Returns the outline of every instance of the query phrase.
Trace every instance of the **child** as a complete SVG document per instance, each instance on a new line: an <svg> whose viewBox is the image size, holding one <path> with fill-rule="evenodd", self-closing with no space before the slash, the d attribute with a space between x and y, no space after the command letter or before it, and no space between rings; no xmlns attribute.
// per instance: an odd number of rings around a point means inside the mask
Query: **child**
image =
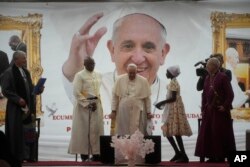
<svg viewBox="0 0 250 167"><path fill-rule="evenodd" d="M156 108L163 109L164 105L165 107L162 120L164 123L162 127L163 135L167 137L168 140L173 148L175 152L175 153L174 157L169 161L172 162L176 162L178 163L189 162L189 158L187 157L183 143L182 136L190 136L192 135L192 131L186 117L184 106L182 99L180 95L180 87L178 82L176 78L180 73L180 71L179 66L172 66L167 69L167 70L166 74L167 78L171 79L170 83L166 86L168 91L166 96L166 100L164 100L156 104ZM175 136L177 143L177 145L174 139Z"/></svg>

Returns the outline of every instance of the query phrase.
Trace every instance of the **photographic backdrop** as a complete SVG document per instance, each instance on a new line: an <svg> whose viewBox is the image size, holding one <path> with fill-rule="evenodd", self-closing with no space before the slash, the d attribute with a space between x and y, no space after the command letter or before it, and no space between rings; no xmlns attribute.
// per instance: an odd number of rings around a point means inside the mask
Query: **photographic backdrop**
<svg viewBox="0 0 250 167"><path fill-rule="evenodd" d="M189 122L194 134L190 137L184 137L185 148L190 160L199 160L194 155L194 151L197 137L198 125L197 120L200 116L201 92L196 91L196 85L198 78L194 64L207 58L212 54L212 32L210 18L211 13L217 11L231 13L250 13L250 3L248 2L204 2L175 2L128 2L124 3L120 2L114 3L112 2L102 3L0 3L0 15L9 16L26 16L30 13L37 13L43 15L43 23L41 31L41 61L43 69L42 77L47 78L42 99L41 132L39 143L39 160L74 160L75 156L67 153L70 137L72 118L73 106L65 90L66 85L64 77L62 73L62 66L69 54L71 39L88 18L97 13L104 12L104 17L91 29L90 34L94 32L98 27L107 26L108 32L101 39L94 53L94 58L96 62L96 69L104 74L113 72L115 67L111 60L106 44L107 40L111 37L113 22L122 15L132 12L143 12L153 16L165 25L167 32L167 41L170 45L170 51L167 56L165 62L160 68L158 72L159 78L165 81L166 85L170 81L165 76L166 68L172 65L180 65L181 75L177 78L181 86L181 93ZM250 120L234 120L234 128L237 150L245 150L245 131L250 128ZM10 61L11 60L13 52L8 45L8 41L10 36L15 34L20 35L19 31L6 31L0 30L0 49L7 53ZM162 160L168 160L174 155L174 151L166 139L162 137ZM161 112L156 112L153 121L156 128L152 135L162 135L160 128L161 124ZM104 108L104 117L105 135L109 135L110 121L107 116L111 112ZM165 91L166 86L164 85L161 91ZM4 124L0 128L4 131Z"/></svg>

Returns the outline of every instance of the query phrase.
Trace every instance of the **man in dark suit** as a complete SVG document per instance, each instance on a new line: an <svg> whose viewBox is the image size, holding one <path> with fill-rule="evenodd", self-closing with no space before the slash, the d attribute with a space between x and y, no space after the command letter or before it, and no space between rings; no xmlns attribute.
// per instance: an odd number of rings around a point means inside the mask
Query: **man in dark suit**
<svg viewBox="0 0 250 167"><path fill-rule="evenodd" d="M9 41L9 45L13 51L22 51L26 53L27 53L27 47L25 43L21 41L20 37L16 35L14 35L10 37ZM14 61L13 63L13 59L12 58L10 65L13 65Z"/></svg>
<svg viewBox="0 0 250 167"><path fill-rule="evenodd" d="M6 114L5 119L5 133L10 145L11 154L20 162L24 161L24 160L32 162L36 160L35 157L35 140L36 142L35 125L36 110L35 103L35 95L31 92L33 92L33 86L30 73L25 67L26 63L26 53L22 51L16 51L13 55L13 65L5 71L3 76L2 83L2 91L3 95L7 98ZM39 94L42 93L43 89L39 90Z"/></svg>

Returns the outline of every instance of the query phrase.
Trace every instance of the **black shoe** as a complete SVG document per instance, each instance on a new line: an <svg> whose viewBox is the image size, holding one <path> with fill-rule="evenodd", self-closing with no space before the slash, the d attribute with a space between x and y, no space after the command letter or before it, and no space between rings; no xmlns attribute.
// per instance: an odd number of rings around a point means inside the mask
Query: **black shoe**
<svg viewBox="0 0 250 167"><path fill-rule="evenodd" d="M189 159L186 154L182 154L180 158L175 161L177 163L188 163L189 161Z"/></svg>
<svg viewBox="0 0 250 167"><path fill-rule="evenodd" d="M170 162L173 162L180 158L181 158L181 154L179 153L177 153L177 155L176 153L172 159L170 159Z"/></svg>
<svg viewBox="0 0 250 167"><path fill-rule="evenodd" d="M82 154L81 153L81 157L82 161L86 161L89 157L88 155Z"/></svg>
<svg viewBox="0 0 250 167"><path fill-rule="evenodd" d="M100 161L100 155L96 154L94 154L91 159L93 161Z"/></svg>

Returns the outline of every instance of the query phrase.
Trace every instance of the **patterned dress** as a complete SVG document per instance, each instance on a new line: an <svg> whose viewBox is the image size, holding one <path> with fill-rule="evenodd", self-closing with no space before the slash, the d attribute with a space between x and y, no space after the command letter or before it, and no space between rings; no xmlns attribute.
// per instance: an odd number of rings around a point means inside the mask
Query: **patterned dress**
<svg viewBox="0 0 250 167"><path fill-rule="evenodd" d="M190 127L189 123L186 117L184 105L182 101L182 99L180 95L180 87L178 82L176 78L173 78L167 87L167 92L168 90L166 97L167 99L170 98L171 94L172 90L173 91L177 92L176 97L176 101L172 102L166 104L165 107L163 115L163 120L164 124L162 127L163 135L167 137L179 135L177 136L183 136L183 135L187 136L191 136L192 135L192 131Z"/></svg>

